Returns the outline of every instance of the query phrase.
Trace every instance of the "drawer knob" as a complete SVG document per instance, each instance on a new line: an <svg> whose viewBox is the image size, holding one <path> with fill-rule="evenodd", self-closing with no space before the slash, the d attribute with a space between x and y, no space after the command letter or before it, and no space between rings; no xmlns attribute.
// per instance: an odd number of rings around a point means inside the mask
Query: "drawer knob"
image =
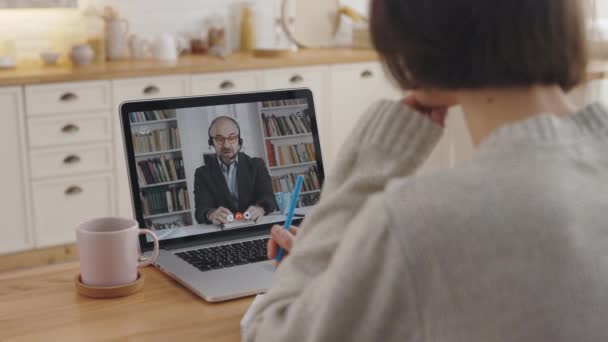
<svg viewBox="0 0 608 342"><path fill-rule="evenodd" d="M148 95L158 94L160 91L159 87L158 87L154 85L149 85L143 89L143 94Z"/></svg>
<svg viewBox="0 0 608 342"><path fill-rule="evenodd" d="M77 163L81 161L81 159L79 156L75 155L70 155L66 157L65 157L63 161L64 164L73 164Z"/></svg>
<svg viewBox="0 0 608 342"><path fill-rule="evenodd" d="M224 90L228 90L234 88L235 86L235 84L231 81L225 81L220 84L220 88Z"/></svg>
<svg viewBox="0 0 608 342"><path fill-rule="evenodd" d="M75 94L71 92L69 92L62 94L60 97L60 101L65 102L72 102L77 100L78 98L79 97Z"/></svg>
<svg viewBox="0 0 608 342"><path fill-rule="evenodd" d="M73 124L67 124L61 128L61 131L64 133L75 133L79 131L79 127L77 125Z"/></svg>
<svg viewBox="0 0 608 342"><path fill-rule="evenodd" d="M65 190L65 194L69 196L72 196L77 195L83 192L83 190L81 187L77 186L70 186Z"/></svg>
<svg viewBox="0 0 608 342"><path fill-rule="evenodd" d="M373 77L373 73L369 70L364 70L361 74L361 78L369 78Z"/></svg>
<svg viewBox="0 0 608 342"><path fill-rule="evenodd" d="M290 83L295 84L300 83L304 80L302 76L300 75L295 75L290 78Z"/></svg>

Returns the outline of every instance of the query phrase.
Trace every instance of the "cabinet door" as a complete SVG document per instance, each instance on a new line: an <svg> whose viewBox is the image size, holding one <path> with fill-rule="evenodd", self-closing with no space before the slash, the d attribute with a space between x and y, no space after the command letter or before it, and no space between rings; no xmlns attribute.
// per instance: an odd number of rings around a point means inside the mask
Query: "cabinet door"
<svg viewBox="0 0 608 342"><path fill-rule="evenodd" d="M35 226L37 241L37 247L44 247L75 242L76 238L75 230L77 225L87 219L112 215L113 195L113 176L109 173L92 176L83 176L32 182Z"/></svg>
<svg viewBox="0 0 608 342"><path fill-rule="evenodd" d="M24 181L26 177L25 160L20 159L25 155L24 122L22 105L21 88L0 88L0 112L2 116L2 125L0 125L0 154L2 158L2 170L0 180L0 187L4 195L0 207L0 217L2 217L2 225L0 225L0 254L23 250L32 246L32 240L26 217L26 193Z"/></svg>
<svg viewBox="0 0 608 342"><path fill-rule="evenodd" d="M118 215L129 218L134 218L131 202L130 185L128 177L122 130L120 126L120 120L118 112L118 108L121 103L128 100L138 100L150 98L171 97L185 96L190 95L190 80L189 76L180 75L176 76L151 77L117 80L112 82L113 88L113 98L115 111L113 116L114 126L114 130L116 177L117 211Z"/></svg>
<svg viewBox="0 0 608 342"><path fill-rule="evenodd" d="M330 104L327 127L329 144L327 158L324 158L330 168L336 154L346 138L366 109L375 101L383 98L394 99L399 99L403 96L402 92L394 87L392 83L388 80L380 63L357 63L331 66L330 98L328 100Z"/></svg>
<svg viewBox="0 0 608 342"><path fill-rule="evenodd" d="M327 92L329 66L321 66L319 67L308 67L290 68L270 69L263 72L261 84L262 89L267 90L291 88L308 88L312 91L315 107L315 111L317 122L319 129L323 157L325 158L329 152L328 148L329 146L328 126L327 118L328 120L327 110L325 106L325 99Z"/></svg>

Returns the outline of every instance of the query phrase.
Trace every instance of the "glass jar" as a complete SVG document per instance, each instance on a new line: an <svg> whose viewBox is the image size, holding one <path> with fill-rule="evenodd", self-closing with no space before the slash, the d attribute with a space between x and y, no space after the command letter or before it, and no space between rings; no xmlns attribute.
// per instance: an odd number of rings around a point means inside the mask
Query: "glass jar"
<svg viewBox="0 0 608 342"><path fill-rule="evenodd" d="M252 6L248 5L244 5L241 11L241 16L240 45L241 51L246 52L252 52L255 48L255 29L254 14Z"/></svg>

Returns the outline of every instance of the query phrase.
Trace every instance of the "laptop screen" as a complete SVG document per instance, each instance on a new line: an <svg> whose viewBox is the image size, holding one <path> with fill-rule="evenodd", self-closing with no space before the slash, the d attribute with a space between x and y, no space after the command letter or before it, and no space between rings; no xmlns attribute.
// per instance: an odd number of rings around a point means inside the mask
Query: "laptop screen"
<svg viewBox="0 0 608 342"><path fill-rule="evenodd" d="M323 178L314 109L309 102L313 98L288 96L282 99L272 99L249 102L207 105L173 108L164 103L162 109L134 110L122 114L128 118L130 144L126 144L130 162L131 183L139 219L143 226L154 229L160 241L284 222L296 178L301 175L304 180L297 202L296 214L304 215L319 199Z"/></svg>

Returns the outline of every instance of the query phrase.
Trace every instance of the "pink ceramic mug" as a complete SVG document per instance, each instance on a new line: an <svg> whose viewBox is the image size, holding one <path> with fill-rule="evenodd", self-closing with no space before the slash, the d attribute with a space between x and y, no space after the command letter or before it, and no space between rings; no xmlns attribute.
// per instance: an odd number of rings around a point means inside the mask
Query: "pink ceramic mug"
<svg viewBox="0 0 608 342"><path fill-rule="evenodd" d="M146 229L139 229L139 224L135 220L113 217L93 219L82 223L76 228L81 277L82 282L87 285L104 287L121 285L134 282L137 278L137 268L152 264L158 256L159 246L158 239L153 231ZM139 238L140 234L150 234L154 242L154 251L152 256L142 261L139 250Z"/></svg>

